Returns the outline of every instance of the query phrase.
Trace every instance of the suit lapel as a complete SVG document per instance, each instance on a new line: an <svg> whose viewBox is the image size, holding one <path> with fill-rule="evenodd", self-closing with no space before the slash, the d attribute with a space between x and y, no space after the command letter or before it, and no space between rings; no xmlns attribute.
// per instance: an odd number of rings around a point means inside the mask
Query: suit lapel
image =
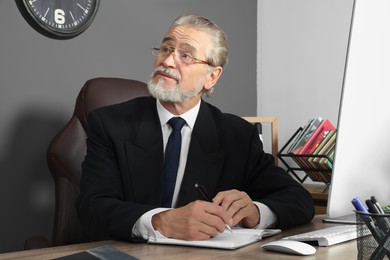
<svg viewBox="0 0 390 260"><path fill-rule="evenodd" d="M138 123L131 122L130 124L135 124L138 128L136 137L134 141L126 143L126 150L129 170L133 191L132 195L137 202L148 203L154 205L160 205L162 198L163 157L163 145L161 127L156 109L155 100L151 98L152 102L147 102L146 106L141 108L139 112L141 114Z"/></svg>
<svg viewBox="0 0 390 260"><path fill-rule="evenodd" d="M177 207L185 205L194 200L201 199L193 186L198 183L204 186L209 193L211 197L214 197L217 186L217 183L222 170L225 153L220 146L215 121L207 105L202 101L200 109L192 134L185 172L182 183L177 203Z"/></svg>

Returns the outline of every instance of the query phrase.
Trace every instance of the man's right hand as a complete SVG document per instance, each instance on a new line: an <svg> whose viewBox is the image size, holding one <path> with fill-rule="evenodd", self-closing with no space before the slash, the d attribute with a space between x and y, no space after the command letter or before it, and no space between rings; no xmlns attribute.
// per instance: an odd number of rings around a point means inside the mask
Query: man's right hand
<svg viewBox="0 0 390 260"><path fill-rule="evenodd" d="M231 225L233 221L222 207L213 203L198 200L190 203L183 207L164 211L153 216L152 221L153 228L158 231L166 237L187 240L206 240L217 235L219 233L223 232L225 228L225 224Z"/></svg>

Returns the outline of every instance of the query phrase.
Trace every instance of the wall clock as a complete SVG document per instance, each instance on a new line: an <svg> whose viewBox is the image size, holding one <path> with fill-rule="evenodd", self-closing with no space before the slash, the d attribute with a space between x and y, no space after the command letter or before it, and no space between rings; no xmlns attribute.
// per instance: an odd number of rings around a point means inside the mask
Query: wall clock
<svg viewBox="0 0 390 260"><path fill-rule="evenodd" d="M91 24L98 10L100 0L15 0L19 9L26 20L33 28L42 34L51 38L58 39L70 39L84 32Z"/></svg>

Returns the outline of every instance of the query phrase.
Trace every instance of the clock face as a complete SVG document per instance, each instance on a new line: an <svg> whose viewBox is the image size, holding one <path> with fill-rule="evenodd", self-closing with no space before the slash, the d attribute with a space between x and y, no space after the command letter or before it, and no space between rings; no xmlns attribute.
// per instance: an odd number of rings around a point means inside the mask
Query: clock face
<svg viewBox="0 0 390 260"><path fill-rule="evenodd" d="M28 22L39 32L47 36L58 39L67 39L75 37L87 29L92 22L99 6L99 0L20 0L22 4L19 3L19 9L23 8L22 13Z"/></svg>

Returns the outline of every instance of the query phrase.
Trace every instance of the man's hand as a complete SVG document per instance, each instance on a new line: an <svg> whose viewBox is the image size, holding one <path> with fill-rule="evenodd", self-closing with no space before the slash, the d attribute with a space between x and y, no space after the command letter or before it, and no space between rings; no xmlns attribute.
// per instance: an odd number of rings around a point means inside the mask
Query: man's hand
<svg viewBox="0 0 390 260"><path fill-rule="evenodd" d="M164 211L153 216L152 221L153 228L165 236L172 238L188 240L206 240L217 235L219 233L223 232L226 224L232 225L233 221L229 216L225 209L217 204L204 201L195 201L183 207Z"/></svg>
<svg viewBox="0 0 390 260"><path fill-rule="evenodd" d="M228 213L229 217L233 219L232 225L236 225L239 224L247 228L252 228L259 224L260 220L260 213L257 207L247 193L241 191L235 190L229 190L227 191L219 192L213 200L214 204L221 205L224 210Z"/></svg>

